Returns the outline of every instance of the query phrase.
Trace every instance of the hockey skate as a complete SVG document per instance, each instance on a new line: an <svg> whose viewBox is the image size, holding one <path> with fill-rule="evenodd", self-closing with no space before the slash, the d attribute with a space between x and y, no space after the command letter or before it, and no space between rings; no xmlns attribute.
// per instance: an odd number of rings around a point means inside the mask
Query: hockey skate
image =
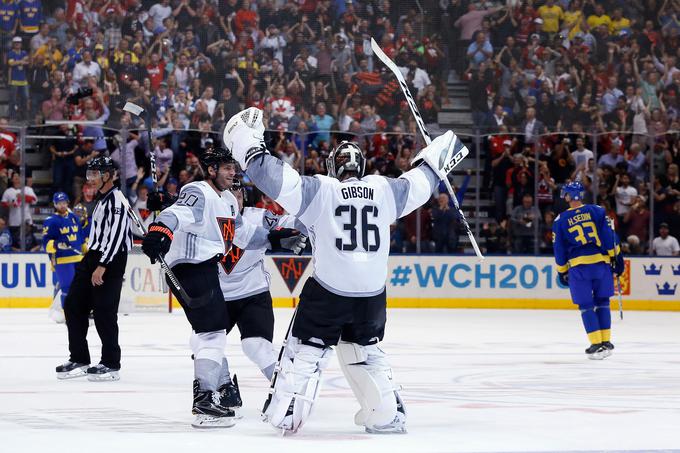
<svg viewBox="0 0 680 453"><path fill-rule="evenodd" d="M219 395L219 405L234 412L237 419L243 418L242 417L237 410L242 406L242 401L238 384L237 376L234 375L231 382L220 387L217 391Z"/></svg>
<svg viewBox="0 0 680 453"><path fill-rule="evenodd" d="M603 357L605 358L611 356L615 347L614 346L611 342L607 341L606 341L602 343L602 345L605 349Z"/></svg>
<svg viewBox="0 0 680 453"><path fill-rule="evenodd" d="M76 363L69 361L61 365L56 367L57 379L63 380L67 379L71 379L85 376L89 367L89 364Z"/></svg>
<svg viewBox="0 0 680 453"><path fill-rule="evenodd" d="M110 368L102 364L97 365L87 369L87 376L89 381L97 382L100 381L118 381L120 378L119 369Z"/></svg>
<svg viewBox="0 0 680 453"><path fill-rule="evenodd" d="M224 428L228 428L235 425L235 412L231 409L225 407L220 404L221 396L219 392L214 392L209 390L205 391L200 390L199 381L194 379L193 388L194 394L192 412L196 417L192 423L192 427L199 429Z"/></svg>
<svg viewBox="0 0 680 453"><path fill-rule="evenodd" d="M601 343L597 343L599 344L594 344L585 350L587 357L592 360L600 360L604 359L607 355L605 355L607 351L606 347Z"/></svg>

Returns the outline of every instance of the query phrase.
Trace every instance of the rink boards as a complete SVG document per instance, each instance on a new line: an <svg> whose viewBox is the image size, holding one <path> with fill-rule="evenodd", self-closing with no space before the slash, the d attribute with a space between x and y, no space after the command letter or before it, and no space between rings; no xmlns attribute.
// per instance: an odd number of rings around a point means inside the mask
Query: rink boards
<svg viewBox="0 0 680 453"><path fill-rule="evenodd" d="M562 309L572 307L568 290L559 284L554 261L551 257L519 257L504 256L488 257L481 263L473 256L439 256L407 255L390 257L386 284L389 306L403 308L523 308ZM655 258L626 258L626 274L621 278L624 310L665 310L680 311L680 258ZM47 255L41 254L0 254L0 308L36 308L49 306L54 293L54 278ZM168 301L167 289L159 266L150 264L144 255L130 254L128 261L122 298L138 307L167 307ZM305 280L312 274L311 257L269 256L264 260L271 277L271 293L276 307L290 307L295 305ZM618 297L612 297L612 306L618 310Z"/></svg>

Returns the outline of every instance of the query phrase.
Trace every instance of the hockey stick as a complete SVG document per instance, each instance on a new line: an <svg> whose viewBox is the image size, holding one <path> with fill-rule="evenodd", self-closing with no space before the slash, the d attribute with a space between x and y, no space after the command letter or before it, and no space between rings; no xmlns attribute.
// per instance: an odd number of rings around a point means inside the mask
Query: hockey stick
<svg viewBox="0 0 680 453"><path fill-rule="evenodd" d="M618 241L618 236L616 232L614 222L611 218L607 217L607 221L610 227L614 234L614 245L615 259L618 259L620 252L620 244L616 244L617 239ZM622 291L622 287L620 277L621 276L617 275L616 280L618 288L618 300L620 319L623 320L623 312ZM624 270L625 272L625 265Z"/></svg>
<svg viewBox="0 0 680 453"><path fill-rule="evenodd" d="M162 269L166 275L176 296L190 307L205 305L212 297L212 289L208 294L194 298L190 297L186 292L179 281L162 256L158 256L158 260ZM121 201L131 219L138 229L145 235L147 234L146 228L132 208L127 199L123 196L120 197Z"/></svg>
<svg viewBox="0 0 680 453"><path fill-rule="evenodd" d="M417 105L399 68L383 51L374 39L371 37L371 47L376 56L391 70L396 77L413 115L426 145L430 144L432 140L430 135L419 112ZM444 177L443 181L453 201L455 207L463 223L476 255L480 260L484 259L464 214L458 202L455 192L448 179ZM447 171L450 171L468 154L466 153L455 160L454 165Z"/></svg>
<svg viewBox="0 0 680 453"><path fill-rule="evenodd" d="M141 118L142 113L147 112L144 119L147 133L150 164L150 169L153 185L153 190L156 191L158 190L157 184L156 161L154 150L152 148L151 114L151 111L146 111L138 105L128 101L124 106L123 110L139 118Z"/></svg>
<svg viewBox="0 0 680 453"><path fill-rule="evenodd" d="M295 308L280 350L272 377L270 387L268 392L268 396L264 404L261 412L261 416L263 421L267 421L267 417L265 413L272 400L274 392L275 387L280 370L280 366L283 355L291 334L292 334L292 329L296 316L299 305L299 303Z"/></svg>

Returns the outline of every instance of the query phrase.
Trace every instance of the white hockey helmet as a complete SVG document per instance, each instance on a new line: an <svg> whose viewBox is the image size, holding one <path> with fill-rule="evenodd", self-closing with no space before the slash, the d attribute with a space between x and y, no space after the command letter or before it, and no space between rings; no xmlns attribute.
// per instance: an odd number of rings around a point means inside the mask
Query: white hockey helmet
<svg viewBox="0 0 680 453"><path fill-rule="evenodd" d="M341 180L347 172L354 172L359 179L364 176L366 163L366 159L361 149L357 143L348 141L342 141L330 154L327 161L328 176L337 178Z"/></svg>

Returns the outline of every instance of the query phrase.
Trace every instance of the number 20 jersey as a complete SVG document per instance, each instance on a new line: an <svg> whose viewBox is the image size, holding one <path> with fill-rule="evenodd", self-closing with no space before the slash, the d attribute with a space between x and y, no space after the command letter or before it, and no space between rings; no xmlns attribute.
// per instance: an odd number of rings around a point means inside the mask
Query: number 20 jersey
<svg viewBox="0 0 680 453"><path fill-rule="evenodd" d="M603 262L608 264L615 255L617 244L616 236L607 218L605 210L599 206L590 204L575 208L570 208L560 214L555 220L553 226L553 237L555 257L558 271L565 272L572 267Z"/></svg>
<svg viewBox="0 0 680 453"><path fill-rule="evenodd" d="M157 220L170 228L175 235L165 259L170 267L183 263L199 263L204 262L229 252L232 243L245 248L251 233L241 228L243 224L238 213L238 202L231 192L225 191L219 194L204 181L190 183L183 187L176 202L161 213ZM247 225L253 229L255 225Z"/></svg>
<svg viewBox="0 0 680 453"><path fill-rule="evenodd" d="M438 181L433 172L426 166L417 167L398 178L390 178L374 175L365 176L361 179L351 178L342 181L326 176L301 176L288 165L271 156L265 156L263 162L250 165L246 172L258 187L275 200L307 227L313 251L314 278L328 291L343 296L364 297L380 294L384 289L387 276L387 266L390 244L390 225L426 202Z"/></svg>

